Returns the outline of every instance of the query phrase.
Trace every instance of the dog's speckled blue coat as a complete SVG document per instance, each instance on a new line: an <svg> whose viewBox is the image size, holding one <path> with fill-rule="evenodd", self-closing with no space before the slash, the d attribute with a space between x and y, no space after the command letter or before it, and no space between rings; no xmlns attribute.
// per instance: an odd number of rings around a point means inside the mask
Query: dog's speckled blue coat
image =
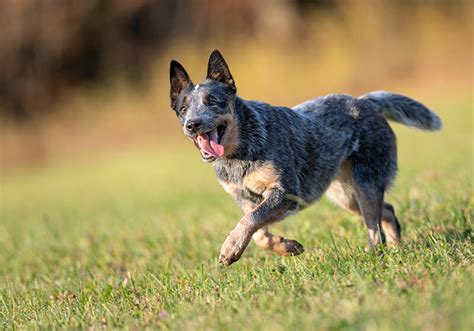
<svg viewBox="0 0 474 331"><path fill-rule="evenodd" d="M210 56L207 79L201 84L194 86L184 69L178 62L172 61L170 70L172 107L176 112L186 135L191 138L219 127L225 129L221 141L226 149L232 151L223 157L208 159L214 167L219 180L234 197L246 215L242 219L231 233L221 251L221 262L229 264L239 259L251 236L270 238L266 226L320 198L329 187L333 188L331 196L336 203L363 216L368 228L371 244L376 244L377 229L392 233L392 242L398 242L400 228L392 207L383 201L384 193L394 180L397 169L397 157L395 136L386 119L395 121L424 130L436 130L441 128L441 122L438 116L420 103L404 96L386 92L375 92L356 98L349 95L335 94L310 100L292 108L277 107L261 102L243 100L237 96L234 80L222 56L217 50ZM199 130L188 130L186 124L194 121L200 121Z"/></svg>

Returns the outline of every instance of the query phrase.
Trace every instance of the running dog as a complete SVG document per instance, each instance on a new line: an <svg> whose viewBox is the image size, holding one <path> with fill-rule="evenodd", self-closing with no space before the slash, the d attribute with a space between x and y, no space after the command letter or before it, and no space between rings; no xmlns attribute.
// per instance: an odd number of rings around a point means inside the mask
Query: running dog
<svg viewBox="0 0 474 331"><path fill-rule="evenodd" d="M283 256L297 255L303 252L303 246L296 241L271 234L267 227L302 209L320 198L326 192L330 199L342 208L362 216L368 229L369 247L375 249L379 243L386 242L389 247L400 244L400 226L392 206L384 200L384 194L394 180L397 170L397 152L395 135L386 120L390 120L423 130L440 130L442 125L439 117L419 102L404 96L382 91L369 93L359 97L340 94L334 94L310 100L291 108L273 106L263 102L243 100L236 93L236 85L228 66L220 52L215 49L210 55L206 78L202 84L194 84L181 64L173 60L170 65L170 90L171 106L178 118L185 135L195 144L203 160L213 165L219 181L226 191L234 197L244 215L230 233L221 248L219 262L228 265L238 261L252 238L258 246Z"/></svg>

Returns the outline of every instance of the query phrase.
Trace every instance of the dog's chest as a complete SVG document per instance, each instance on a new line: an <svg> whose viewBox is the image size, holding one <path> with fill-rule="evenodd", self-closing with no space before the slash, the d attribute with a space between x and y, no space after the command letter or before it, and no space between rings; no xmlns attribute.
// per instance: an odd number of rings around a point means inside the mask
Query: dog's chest
<svg viewBox="0 0 474 331"><path fill-rule="evenodd" d="M254 204L258 204L263 201L263 197L261 193L256 192L250 188L243 185L243 183L220 182L226 192L232 196L233 196L237 203L242 206L242 202L247 204L251 203Z"/></svg>
<svg viewBox="0 0 474 331"><path fill-rule="evenodd" d="M233 196L243 210L251 209L263 201L267 193L280 185L280 178L279 173L271 162L262 162L257 164L251 164L244 166L237 164L235 166L225 167L216 170L220 184L222 185L226 192Z"/></svg>

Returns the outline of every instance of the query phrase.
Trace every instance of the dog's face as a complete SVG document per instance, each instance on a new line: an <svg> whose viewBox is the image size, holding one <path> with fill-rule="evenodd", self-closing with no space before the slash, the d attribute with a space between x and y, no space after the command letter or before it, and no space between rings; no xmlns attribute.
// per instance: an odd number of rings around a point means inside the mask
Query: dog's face
<svg viewBox="0 0 474 331"><path fill-rule="evenodd" d="M207 76L202 84L193 84L183 66L176 61L171 61L170 68L170 90L171 106L176 113L185 135L192 140L199 150L204 161L209 162L232 154L238 146L238 131L235 110L236 87L228 67L220 52L216 50L210 54Z"/></svg>

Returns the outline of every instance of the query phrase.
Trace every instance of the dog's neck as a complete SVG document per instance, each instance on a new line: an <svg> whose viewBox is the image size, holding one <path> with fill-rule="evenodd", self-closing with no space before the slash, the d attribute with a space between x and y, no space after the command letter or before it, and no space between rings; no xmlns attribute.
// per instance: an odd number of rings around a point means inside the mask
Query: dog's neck
<svg viewBox="0 0 474 331"><path fill-rule="evenodd" d="M261 117L251 101L243 100L236 96L234 104L234 114L238 129L239 139L239 143L234 153L213 162L213 165L220 180L227 181L233 181L241 179L246 172L251 171L255 164L265 160L265 149L267 142L267 133L266 128L262 121Z"/></svg>
<svg viewBox="0 0 474 331"><path fill-rule="evenodd" d="M239 144L235 152L227 158L229 159L246 160L252 161L257 160L263 155L267 137L266 128L262 121L258 112L252 105L252 102L241 99L236 95L234 107L235 111L234 117L235 116L239 134Z"/></svg>

